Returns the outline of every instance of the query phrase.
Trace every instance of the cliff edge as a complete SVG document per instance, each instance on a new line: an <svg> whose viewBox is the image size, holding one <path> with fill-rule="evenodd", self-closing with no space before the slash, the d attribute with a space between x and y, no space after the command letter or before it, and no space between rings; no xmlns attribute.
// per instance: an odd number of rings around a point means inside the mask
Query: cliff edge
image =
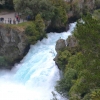
<svg viewBox="0 0 100 100"><path fill-rule="evenodd" d="M26 48L28 44L27 43L26 37L24 33L24 30L21 30L17 28L13 28L2 25L0 25L0 68L6 68L10 69L9 68L11 69L13 64L17 62L23 58L25 51Z"/></svg>

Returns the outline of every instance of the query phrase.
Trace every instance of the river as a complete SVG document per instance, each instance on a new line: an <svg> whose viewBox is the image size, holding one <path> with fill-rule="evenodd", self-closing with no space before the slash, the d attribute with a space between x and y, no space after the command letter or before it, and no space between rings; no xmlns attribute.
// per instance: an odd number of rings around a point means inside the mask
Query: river
<svg viewBox="0 0 100 100"><path fill-rule="evenodd" d="M52 32L48 34L47 35L48 38L44 38L42 41L38 41L35 45L31 45L30 49L28 53L24 58L19 64L15 64L14 68L10 71L6 70L1 70L0 73L0 100L52 100L53 97L52 92L52 91L55 93L58 100L66 100L58 94L56 92L54 87L56 84L57 80L61 79L60 78L60 75L59 70L54 61L53 60L56 54L55 48L56 42L59 38L66 39L72 32L75 26L75 23L71 23L73 24L70 24L70 28L69 31L60 33L52 33Z"/></svg>

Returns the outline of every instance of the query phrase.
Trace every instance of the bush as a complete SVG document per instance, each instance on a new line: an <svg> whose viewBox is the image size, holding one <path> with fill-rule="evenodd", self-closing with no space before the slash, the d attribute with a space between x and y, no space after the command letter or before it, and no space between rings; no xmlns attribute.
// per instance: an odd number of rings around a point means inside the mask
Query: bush
<svg viewBox="0 0 100 100"><path fill-rule="evenodd" d="M59 81L58 82L57 87L56 85L56 90L61 94L64 96L67 96L67 90L68 92L73 84L73 82L77 77L77 75L76 70L75 70L71 68L70 67L64 75L64 78Z"/></svg>
<svg viewBox="0 0 100 100"><path fill-rule="evenodd" d="M45 29L45 25L43 21L43 19L42 19L40 14L38 14L35 19L35 20L31 25L27 26L26 30L25 28L25 33L27 36L28 42L31 44L33 44L37 42L37 40L41 40L44 36L46 36L45 30L43 29Z"/></svg>
<svg viewBox="0 0 100 100"><path fill-rule="evenodd" d="M78 41L79 45L77 45L81 48L79 52L75 52L74 54L71 54L72 48L68 51L69 50L64 51L60 51L58 58L58 62L64 74L64 78L63 78L59 81L57 86L56 88L58 92L65 96L66 96L68 92L69 96L69 99L72 100L99 100L100 98L100 21L98 20L93 19L91 15L86 15L88 16L84 17L83 18L84 23L80 21L78 21L74 34L74 35Z"/></svg>
<svg viewBox="0 0 100 100"><path fill-rule="evenodd" d="M60 69L63 70L64 70L66 66L65 66L68 62L68 60L71 55L71 53L67 50L63 50L65 51L59 51L59 53L57 63L58 64Z"/></svg>

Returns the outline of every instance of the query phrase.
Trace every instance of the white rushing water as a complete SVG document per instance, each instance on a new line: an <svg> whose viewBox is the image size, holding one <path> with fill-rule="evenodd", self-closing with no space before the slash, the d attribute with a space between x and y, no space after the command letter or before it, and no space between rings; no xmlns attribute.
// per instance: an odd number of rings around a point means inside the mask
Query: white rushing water
<svg viewBox="0 0 100 100"><path fill-rule="evenodd" d="M15 67L10 71L4 70L0 71L0 100L51 100L53 97L52 93L50 92L54 91L54 86L56 85L56 81L59 80L60 76L59 71L53 60L56 54L55 49L56 41L60 38L66 39L71 33L73 30L75 26L75 23L74 23L70 25L70 29L68 32L64 32L59 34L60 33L50 33L48 34L48 38L43 39L41 42L39 40L34 46L32 45L28 53L20 63L20 64L15 65ZM57 95L58 100L65 100L60 95L55 92Z"/></svg>

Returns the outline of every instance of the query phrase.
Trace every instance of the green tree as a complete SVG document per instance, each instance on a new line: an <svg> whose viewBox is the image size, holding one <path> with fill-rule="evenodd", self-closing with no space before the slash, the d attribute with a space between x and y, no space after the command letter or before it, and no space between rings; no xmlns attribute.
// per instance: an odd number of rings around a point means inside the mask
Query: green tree
<svg viewBox="0 0 100 100"><path fill-rule="evenodd" d="M43 38L44 37L46 33L45 32L45 24L40 14L39 14L35 17L35 21L36 29L40 34L40 37Z"/></svg>
<svg viewBox="0 0 100 100"><path fill-rule="evenodd" d="M70 68L68 69L67 70L65 73L63 78L59 81L58 82L56 88L56 89L61 95L65 96L69 95L67 93L67 90L68 92L73 84L73 81L76 79L77 75L77 73L75 69Z"/></svg>
<svg viewBox="0 0 100 100"><path fill-rule="evenodd" d="M60 55L59 56L58 62L60 62L59 67L63 67L64 69L62 70L64 74L64 78L59 81L57 91L62 94L67 94L68 92L69 98L71 100L99 100L100 98L100 80L99 82L100 76L100 21L98 20L93 19L91 15L87 15L77 22L77 25L73 35L74 35L78 42L78 47L81 49L77 52L76 52L70 56L68 57L69 56L65 54L64 61L62 58L64 57ZM70 51L68 52L71 53L74 49L72 48L68 49L68 48L66 49ZM73 69L73 72L70 72L69 69ZM63 54L64 50L63 52L62 50L60 54ZM73 77L76 73L76 78ZM63 62L67 60L67 63L65 63ZM69 76L71 75L72 77ZM68 88L69 85L69 90ZM69 75L68 73L69 71Z"/></svg>
<svg viewBox="0 0 100 100"><path fill-rule="evenodd" d="M25 30L26 35L29 43L32 44L36 43L36 42L39 38L39 34L37 30L36 31L36 27L34 23L32 23L32 24L28 26Z"/></svg>
<svg viewBox="0 0 100 100"><path fill-rule="evenodd" d="M66 26L68 19L67 12L69 8L68 7L66 3L64 2L66 1L60 0L51 0L52 4L53 6L54 4L54 16L52 18L52 25L57 28L64 27Z"/></svg>
<svg viewBox="0 0 100 100"><path fill-rule="evenodd" d="M57 60L58 60L57 63L58 64L60 69L64 71L67 63L68 63L68 60L71 55L71 53L67 50L63 50L63 52L61 51L59 51L59 54Z"/></svg>
<svg viewBox="0 0 100 100"><path fill-rule="evenodd" d="M5 6L9 9L14 9L13 0L5 0Z"/></svg>
<svg viewBox="0 0 100 100"><path fill-rule="evenodd" d="M100 22L97 20L93 19L91 15L87 15L86 17L83 17L84 22L80 21L78 21L78 22L75 33L74 34L78 41L80 46L81 46L82 50L83 57L81 58L84 66L80 68L83 68L79 70L77 70L79 73L79 77L75 84L72 87L70 91L70 94L72 95L74 94L72 93L77 94L79 93L78 97L79 96L84 99L85 95L89 93L90 93L91 89L100 87L100 81L99 83L100 76L100 72L99 74L100 68L100 44L99 46L100 40ZM81 78L82 76L83 80L80 86L80 88L78 84L81 83L77 81ZM77 68L76 66L75 70ZM83 83L85 84L82 84Z"/></svg>
<svg viewBox="0 0 100 100"><path fill-rule="evenodd" d="M27 0L14 0L15 10L18 11L19 11L26 15L30 15L32 19L34 19L36 15L40 13L42 17L46 20L50 19L52 16L53 11L52 6L49 0L29 0L31 1Z"/></svg>
<svg viewBox="0 0 100 100"><path fill-rule="evenodd" d="M43 20L40 14L39 14L35 17L35 21L34 21L28 26L27 27L25 30L25 33L27 37L29 43L32 44L33 44L37 42L37 40L41 40L44 36L46 36L45 30L43 29L45 29L45 25Z"/></svg>

